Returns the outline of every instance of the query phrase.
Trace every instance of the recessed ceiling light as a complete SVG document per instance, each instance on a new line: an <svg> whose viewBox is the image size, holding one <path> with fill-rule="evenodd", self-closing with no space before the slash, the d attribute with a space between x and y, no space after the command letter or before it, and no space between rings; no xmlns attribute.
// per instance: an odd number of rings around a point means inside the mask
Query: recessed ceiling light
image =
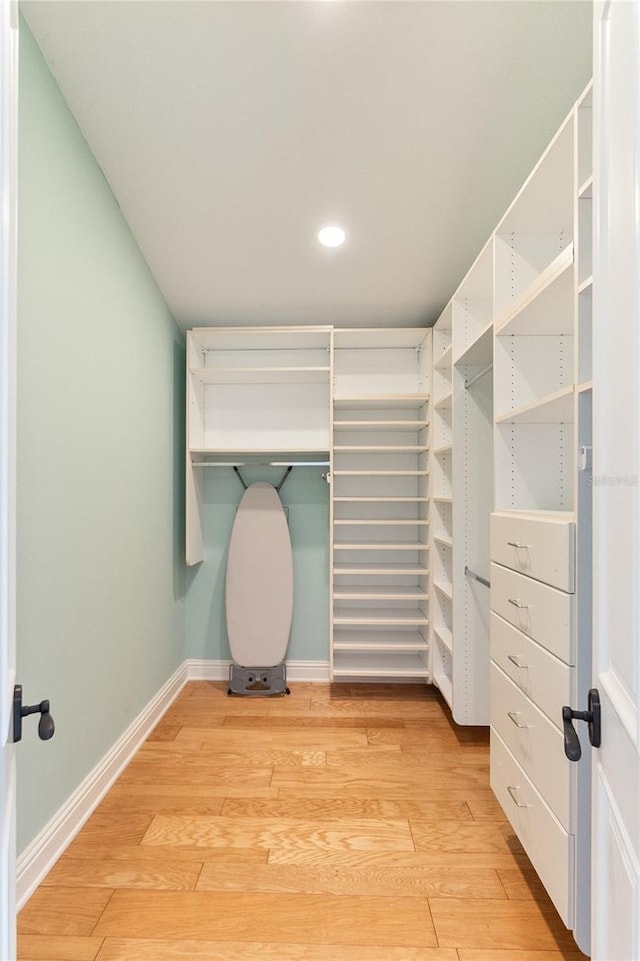
<svg viewBox="0 0 640 961"><path fill-rule="evenodd" d="M338 247L345 243L346 235L345 230L341 227L337 225L328 225L319 230L318 235L318 240L324 247L332 248Z"/></svg>

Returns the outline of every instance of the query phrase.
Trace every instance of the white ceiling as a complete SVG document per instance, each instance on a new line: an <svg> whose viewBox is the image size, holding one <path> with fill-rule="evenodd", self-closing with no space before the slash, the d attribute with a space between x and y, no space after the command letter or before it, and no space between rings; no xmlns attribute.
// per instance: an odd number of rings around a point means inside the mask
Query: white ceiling
<svg viewBox="0 0 640 961"><path fill-rule="evenodd" d="M51 2L29 1L22 10L175 316L182 325L330 323L345 327L433 323L588 79L591 71L591 4L585 1L455 0L365 2L326 0L310 2L151 0L79 0ZM346 227L349 244L338 250L323 250L314 238L320 225L336 220Z"/></svg>

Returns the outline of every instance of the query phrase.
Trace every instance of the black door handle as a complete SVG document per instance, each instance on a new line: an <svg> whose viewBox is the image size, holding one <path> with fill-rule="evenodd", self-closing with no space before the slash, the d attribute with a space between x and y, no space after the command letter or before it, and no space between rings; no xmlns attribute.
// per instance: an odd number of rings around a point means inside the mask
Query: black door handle
<svg viewBox="0 0 640 961"><path fill-rule="evenodd" d="M601 709L598 689L591 689L588 694L588 711L575 711L569 706L562 706L562 715L564 734L564 748L566 757L572 761L578 761L581 756L581 747L579 739L572 722L574 719L586 721L588 725L589 740L593 747L601 747Z"/></svg>
<svg viewBox="0 0 640 961"><path fill-rule="evenodd" d="M50 705L48 700L43 700L39 704L30 706L22 706L22 685L16 684L14 688L13 703L13 743L19 742L22 738L22 718L34 714L41 714L38 726L38 734L41 740L48 740L53 737L55 730L55 725L50 712Z"/></svg>

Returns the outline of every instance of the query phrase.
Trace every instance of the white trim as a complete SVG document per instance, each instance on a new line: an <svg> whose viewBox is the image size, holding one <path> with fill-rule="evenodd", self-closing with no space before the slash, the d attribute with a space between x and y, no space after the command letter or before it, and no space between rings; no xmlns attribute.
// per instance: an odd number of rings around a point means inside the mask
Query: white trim
<svg viewBox="0 0 640 961"><path fill-rule="evenodd" d="M185 661L153 698L98 764L85 778L53 817L19 857L17 861L17 905L20 910L76 835L178 694L188 679L187 664Z"/></svg>
<svg viewBox="0 0 640 961"><path fill-rule="evenodd" d="M286 660L287 679L291 681L301 681L322 683L330 681L330 670L329 661L317 660ZM189 659L185 662L187 674L187 680L209 680L228 681L231 660Z"/></svg>
<svg viewBox="0 0 640 961"><path fill-rule="evenodd" d="M95 809L188 681L197 680L228 680L230 660L187 659L175 672L103 758L86 777L43 829L19 857L17 863L17 907L21 909ZM330 674L328 661L287 661L287 678L292 681L329 682Z"/></svg>

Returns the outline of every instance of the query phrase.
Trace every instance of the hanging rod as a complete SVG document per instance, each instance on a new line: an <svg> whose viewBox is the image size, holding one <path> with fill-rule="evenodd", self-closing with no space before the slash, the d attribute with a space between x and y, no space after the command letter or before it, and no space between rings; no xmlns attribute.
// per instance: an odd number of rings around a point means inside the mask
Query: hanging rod
<svg viewBox="0 0 640 961"><path fill-rule="evenodd" d="M491 586L489 580L479 575L467 566L465 565L464 571L466 576L476 580L477 581L487 587Z"/></svg>
<svg viewBox="0 0 640 961"><path fill-rule="evenodd" d="M468 389L472 386L487 374L493 369L493 363L490 363L469 380L465 380L465 389Z"/></svg>

